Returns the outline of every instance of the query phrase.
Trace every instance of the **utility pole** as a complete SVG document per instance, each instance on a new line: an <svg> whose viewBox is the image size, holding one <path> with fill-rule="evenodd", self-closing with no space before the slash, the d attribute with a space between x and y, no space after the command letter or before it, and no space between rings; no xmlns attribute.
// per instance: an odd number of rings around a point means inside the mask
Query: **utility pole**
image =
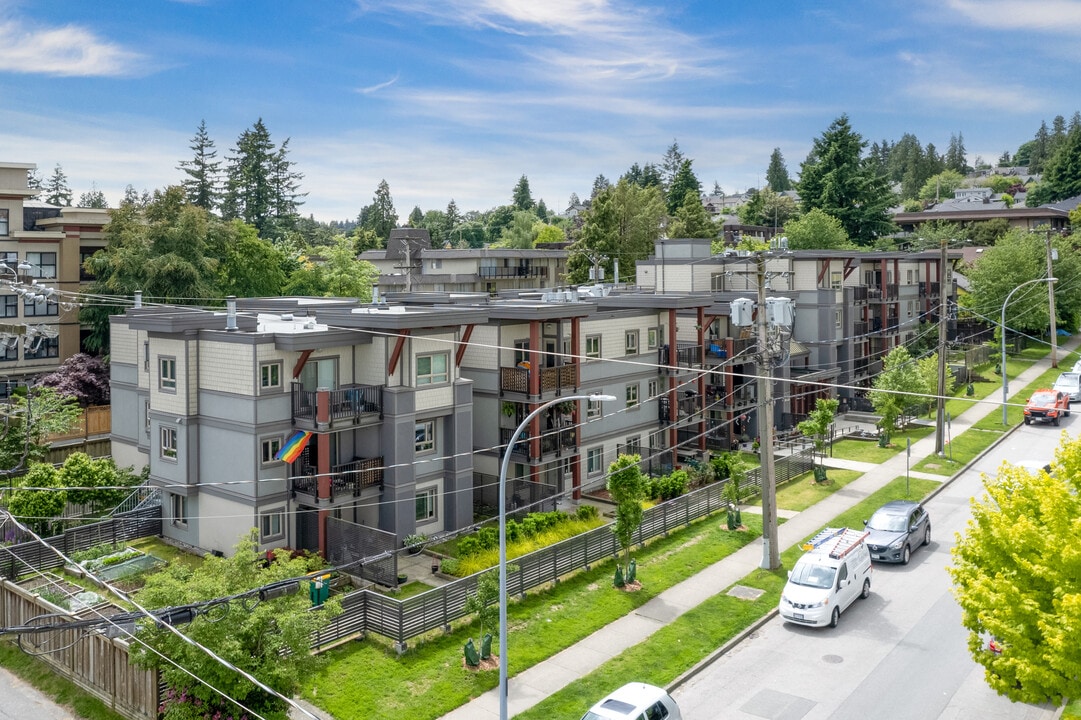
<svg viewBox="0 0 1081 720"><path fill-rule="evenodd" d="M939 279L940 291L940 305L938 323L938 375L935 450L936 455L940 456L944 455L945 403L946 385L946 356L948 297L947 286L947 239L942 237L940 245Z"/></svg>
<svg viewBox="0 0 1081 720"><path fill-rule="evenodd" d="M1051 368L1057 368L1057 333L1056 314L1054 292L1054 283L1048 283L1048 290L1049 302L1051 345L1050 354ZM1047 277L1053 277L1051 237L1051 230L1049 226L1046 232L1046 269Z"/></svg>
<svg viewBox="0 0 1081 720"><path fill-rule="evenodd" d="M778 540L773 435L774 421L772 364L770 358L767 326L765 292L765 271L766 257L764 252L757 252L756 256L757 272L757 330L759 351L758 356L758 394L760 407L758 417L758 432L760 440L762 512L763 520L763 552L761 569L772 570L780 567Z"/></svg>

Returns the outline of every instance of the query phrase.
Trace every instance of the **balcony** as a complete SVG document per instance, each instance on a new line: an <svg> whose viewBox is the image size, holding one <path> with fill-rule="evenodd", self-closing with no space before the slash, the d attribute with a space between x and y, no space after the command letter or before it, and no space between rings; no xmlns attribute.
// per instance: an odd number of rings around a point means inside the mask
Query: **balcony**
<svg viewBox="0 0 1081 720"><path fill-rule="evenodd" d="M330 493L329 500L333 503L336 497L359 497L365 488L382 488L383 478L383 457L374 458L354 458L351 462L331 467L330 480ZM318 496L318 476L315 467L293 464L291 488L294 497L299 494L307 495L314 501Z"/></svg>
<svg viewBox="0 0 1081 720"><path fill-rule="evenodd" d="M548 268L539 266L511 267L485 267L483 266L478 268L478 276L483 279L537 278L547 278L548 274Z"/></svg>
<svg viewBox="0 0 1081 720"><path fill-rule="evenodd" d="M295 426L299 429L314 431L360 425L366 422L374 422L382 419L382 386L348 385L336 390L323 391L328 395L329 423L328 428L321 428L316 426L316 411L318 391L303 390L297 382L292 385L292 414Z"/></svg>
<svg viewBox="0 0 1081 720"><path fill-rule="evenodd" d="M668 366L672 365L682 368L686 368L700 366L702 362L703 352L703 347L693 343L679 343L677 347L674 359L668 345L664 345L658 348L658 364Z"/></svg>
<svg viewBox="0 0 1081 720"><path fill-rule="evenodd" d="M516 456L531 461L538 461L548 456L554 456L559 457L569 452L573 454L577 449L575 429L551 429L543 432L540 437L540 443L541 457L531 457L529 448L530 444L530 437L527 432L523 432L512 445L511 452L512 457ZM500 428L500 443L504 447L511 442L514 429L506 428Z"/></svg>
<svg viewBox="0 0 1081 720"><path fill-rule="evenodd" d="M888 302L897 300L899 291L897 284L887 284L884 289L880 286L874 286L868 287L868 299L872 301L881 301Z"/></svg>
<svg viewBox="0 0 1081 720"><path fill-rule="evenodd" d="M852 334L857 338L868 334L870 330L870 324L866 321L858 321L853 324L853 329Z"/></svg>
<svg viewBox="0 0 1081 720"><path fill-rule="evenodd" d="M578 372L577 364L568 364L560 366L540 368L540 389L541 395L550 394L554 397L568 392L572 393L577 390ZM515 393L523 395L529 395L529 377L530 369L518 367L500 367L500 392L505 393Z"/></svg>
<svg viewBox="0 0 1081 720"><path fill-rule="evenodd" d="M849 300L853 303L866 303L868 299L868 287L861 285L859 286L852 286L844 288L845 292L850 294Z"/></svg>

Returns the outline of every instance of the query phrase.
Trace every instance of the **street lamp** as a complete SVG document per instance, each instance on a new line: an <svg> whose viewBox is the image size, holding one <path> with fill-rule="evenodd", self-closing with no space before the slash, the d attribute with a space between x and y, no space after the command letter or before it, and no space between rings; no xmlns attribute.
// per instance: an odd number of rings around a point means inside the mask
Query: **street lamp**
<svg viewBox="0 0 1081 720"><path fill-rule="evenodd" d="M500 472L498 497L499 507L499 688L500 720L507 720L508 716L507 702L508 698L507 677L508 664L507 649L507 569L506 546L506 482L510 459L511 451L517 439L532 419L548 408L567 401L586 400L594 402L613 401L617 397L610 395L593 394L564 396L541 404L523 419L512 435L505 449Z"/></svg>
<svg viewBox="0 0 1081 720"><path fill-rule="evenodd" d="M1002 391L1002 425L1008 425L1008 383L1006 367L1006 308L1013 294L1021 288L1034 283L1044 282L1053 283L1057 282L1057 278L1048 277L1030 280L1022 283L1008 293L1002 305L1000 330L1001 340L1001 373L1003 386Z"/></svg>

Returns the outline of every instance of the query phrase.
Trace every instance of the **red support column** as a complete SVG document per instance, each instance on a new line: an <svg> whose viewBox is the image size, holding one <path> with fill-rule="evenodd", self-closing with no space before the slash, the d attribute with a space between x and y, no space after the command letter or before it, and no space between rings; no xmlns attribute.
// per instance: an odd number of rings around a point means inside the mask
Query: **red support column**
<svg viewBox="0 0 1081 720"><path fill-rule="evenodd" d="M324 499L329 501L331 497L331 478L330 437L328 432L317 432L315 436L317 455L317 504ZM316 394L316 425L329 424L329 390L319 389ZM321 506L318 512L318 526L319 552L322 557L327 558L326 520L330 510Z"/></svg>
<svg viewBox="0 0 1081 720"><path fill-rule="evenodd" d="M541 326L539 321L531 320L529 328L529 364L528 387L531 400L530 411L534 410L538 406L541 392L541 384L540 380L543 369L543 356L539 351L541 347ZM539 466L531 463L541 457L541 438L542 418L538 416L531 419L528 431L529 436L530 476L531 481L539 482Z"/></svg>
<svg viewBox="0 0 1081 720"><path fill-rule="evenodd" d="M674 371L668 371L669 425L668 432L673 468L677 463L678 432L675 424L678 417L678 409L677 404L678 400L677 379ZM673 367L678 367L677 318L676 310L671 308L668 312L668 364Z"/></svg>
<svg viewBox="0 0 1081 720"><path fill-rule="evenodd" d="M581 401L575 401L573 415L573 421L575 436L575 446L578 450L571 463L572 481L572 498L578 501L581 497L581 427L582 415L580 411ZM575 388L581 387L580 339L580 317L572 317L571 322L571 346L570 361L575 367Z"/></svg>
<svg viewBox="0 0 1081 720"><path fill-rule="evenodd" d="M706 446L705 396L706 374L700 372L697 383L698 401L700 405L698 427L698 447L701 452L705 452ZM705 336L705 321L704 308L700 306L697 310L697 340L701 356L700 360L704 368L706 351Z"/></svg>

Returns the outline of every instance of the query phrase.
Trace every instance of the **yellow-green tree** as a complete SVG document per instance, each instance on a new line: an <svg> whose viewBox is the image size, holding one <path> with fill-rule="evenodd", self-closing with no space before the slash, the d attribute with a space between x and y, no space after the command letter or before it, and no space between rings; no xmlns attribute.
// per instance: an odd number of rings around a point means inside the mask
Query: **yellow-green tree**
<svg viewBox="0 0 1081 720"><path fill-rule="evenodd" d="M995 477L984 477L985 494L972 502L972 517L952 552L954 564L949 570L955 584L954 593L963 611L963 624L969 631L968 645L974 659L986 669L985 679L993 689L1015 701L1059 703L1062 698L1081 698L1081 653L1078 649L1081 623L1081 440L1064 439L1049 472L1035 472L1004 464ZM986 648L991 637L1002 647L999 654Z"/></svg>
<svg viewBox="0 0 1081 720"><path fill-rule="evenodd" d="M624 553L623 567L617 570L617 579L625 577L629 571L631 550L634 534L641 524L643 515L642 502L648 497L647 478L643 475L639 466L641 459L640 455L620 455L609 467L609 475L607 489L616 505L616 520L613 531Z"/></svg>

